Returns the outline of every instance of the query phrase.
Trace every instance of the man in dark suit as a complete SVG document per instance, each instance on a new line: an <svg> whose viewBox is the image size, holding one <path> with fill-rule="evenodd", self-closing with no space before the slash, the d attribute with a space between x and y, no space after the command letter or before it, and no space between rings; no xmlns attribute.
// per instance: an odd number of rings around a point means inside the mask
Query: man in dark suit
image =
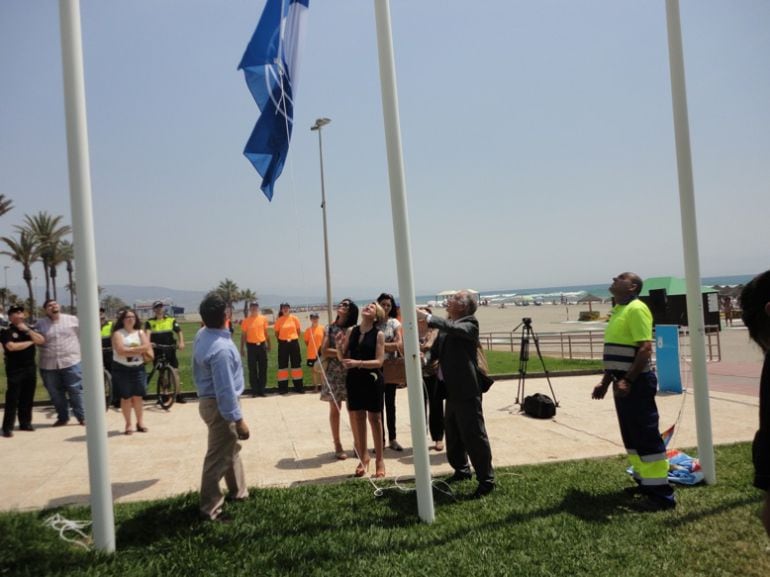
<svg viewBox="0 0 770 577"><path fill-rule="evenodd" d="M473 465L479 485L473 496L481 497L494 490L495 483L491 452L483 415L481 394L477 376L477 351L479 340L478 322L474 315L477 305L469 291L459 291L449 298L447 305L448 319L437 318L421 308L417 311L418 319L440 330L432 350L432 356L439 359L439 378L445 385L447 399L445 417L447 458L456 473L447 481L451 482L469 479L473 476L468 461Z"/></svg>

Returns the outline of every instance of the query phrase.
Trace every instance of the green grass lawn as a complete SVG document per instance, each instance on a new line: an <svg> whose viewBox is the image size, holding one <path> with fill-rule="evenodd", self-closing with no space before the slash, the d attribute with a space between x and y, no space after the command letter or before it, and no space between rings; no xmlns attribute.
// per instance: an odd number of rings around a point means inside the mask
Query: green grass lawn
<svg viewBox="0 0 770 577"><path fill-rule="evenodd" d="M56 533L41 524L53 511L0 514L0 575L29 576L255 576L278 575L325 576L563 576L568 577L732 576L765 577L770 574L770 555L758 515L762 494L751 487L750 445L745 444L717 447L718 484L676 490L679 506L674 512L636 513L621 488L631 484L624 471L625 461L620 457L498 469L499 489L480 502L469 498L476 485L472 480L453 487L454 496L435 492L436 522L428 526L417 519L415 494L391 489L376 498L368 481L352 481L331 485L306 485L285 489L254 489L249 500L228 507L235 519L230 525L197 521L197 493L164 500L115 506L117 554L110 556L85 551L61 541ZM57 509L67 519L89 519L87 507Z"/></svg>
<svg viewBox="0 0 770 577"><path fill-rule="evenodd" d="M180 323L183 332L186 345L184 350L177 352L182 390L189 392L195 391L192 375L191 363L192 347L195 335L200 327L200 323ZM514 354L501 351L488 351L487 355L491 374L512 374L517 372L519 366L518 353ZM555 358L545 358L546 366L550 372L555 372L579 369L601 369L601 362L593 360L574 360ZM268 389L276 389L277 353L277 343L271 329L271 351L268 355L268 376L267 383ZM304 341L300 342L303 363L304 381L307 386L312 383L311 369L305 365L304 360L306 356ZM542 365L534 354L528 365L528 373L535 373L542 372ZM38 377L38 384L35 395L36 400L48 400L49 397L42 384L42 380ZM5 373L3 369L0 373L0 399L4 399L6 384ZM240 328L236 328L233 339L237 347L240 343ZM151 382L148 388L149 393L155 393L155 383ZM246 388L248 389L248 376L246 372Z"/></svg>

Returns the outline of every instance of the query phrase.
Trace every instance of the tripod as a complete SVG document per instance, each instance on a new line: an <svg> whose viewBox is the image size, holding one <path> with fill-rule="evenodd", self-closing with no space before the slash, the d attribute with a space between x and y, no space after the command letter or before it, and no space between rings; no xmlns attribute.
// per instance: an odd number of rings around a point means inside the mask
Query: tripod
<svg viewBox="0 0 770 577"><path fill-rule="evenodd" d="M539 339L532 327L532 319L524 317L519 325L513 329L513 333L523 326L520 344L520 356L518 374L519 372L516 403L523 407L525 384L529 354L530 338L534 343L537 355L543 367L548 385L556 407L559 407L550 379L550 375L542 356L539 344Z"/></svg>

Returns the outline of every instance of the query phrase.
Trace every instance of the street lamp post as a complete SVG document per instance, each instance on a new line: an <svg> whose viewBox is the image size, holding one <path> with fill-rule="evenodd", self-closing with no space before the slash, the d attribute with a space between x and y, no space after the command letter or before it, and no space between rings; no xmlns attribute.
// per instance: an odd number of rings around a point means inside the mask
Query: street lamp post
<svg viewBox="0 0 770 577"><path fill-rule="evenodd" d="M10 267L8 265L4 265L4 286L5 290L2 301L3 306L4 308L6 304L6 300L8 297L8 289L7 272Z"/></svg>
<svg viewBox="0 0 770 577"><path fill-rule="evenodd" d="M314 125L311 127L311 131L317 131L319 139L319 151L320 165L321 187L322 202L321 206L322 210L323 225L325 264L328 323L331 324L333 311L332 301L328 241L325 192L323 157L322 138L322 132L321 128L332 121L328 118L323 117L316 120Z"/></svg>

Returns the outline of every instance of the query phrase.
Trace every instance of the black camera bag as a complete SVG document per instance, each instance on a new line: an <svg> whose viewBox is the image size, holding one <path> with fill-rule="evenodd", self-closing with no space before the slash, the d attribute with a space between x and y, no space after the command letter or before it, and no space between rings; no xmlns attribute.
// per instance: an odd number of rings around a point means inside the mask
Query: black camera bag
<svg viewBox="0 0 770 577"><path fill-rule="evenodd" d="M523 411L528 415L535 418L545 419L552 418L556 412L556 406L553 400L547 395L536 393L536 394L528 396L524 398Z"/></svg>

